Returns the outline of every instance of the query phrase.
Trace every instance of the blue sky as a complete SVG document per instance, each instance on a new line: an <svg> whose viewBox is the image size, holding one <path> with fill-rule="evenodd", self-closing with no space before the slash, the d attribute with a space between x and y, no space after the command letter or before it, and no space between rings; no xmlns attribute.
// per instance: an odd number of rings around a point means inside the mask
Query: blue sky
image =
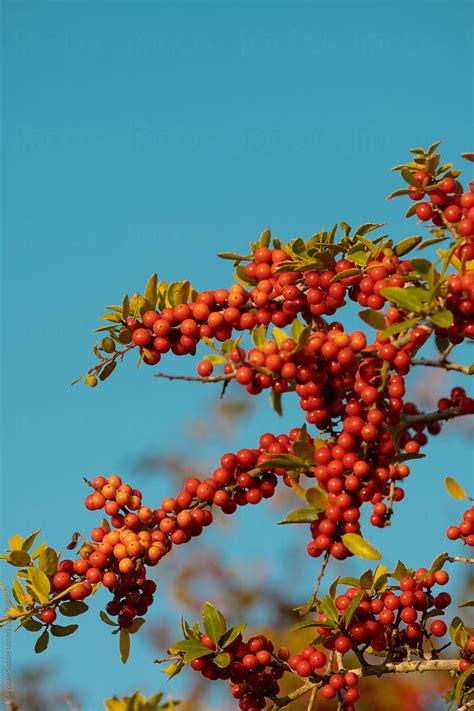
<svg viewBox="0 0 474 711"><path fill-rule="evenodd" d="M383 200L399 183L389 168L404 159L408 148L443 138L445 158L454 159L470 146L472 126L472 5L467 2L208 2L28 2L3 0L3 20L3 357L2 543L14 531L25 533L40 527L52 545L63 546L71 529L87 530L93 519L83 508L82 476L120 472L127 478L127 463L145 450L157 450L185 437L181 429L183 413L197 417L213 396L208 390L154 381L150 371L128 365L95 392L69 382L91 365L92 330L103 307L142 287L153 270L168 282L187 276L198 289L229 284L229 264L214 257L221 249L242 250L268 225L282 239L308 235L341 219L353 224L389 221L392 237L401 238L419 230L403 221L402 203ZM370 535L392 563L409 548L413 564L428 563L445 544L442 531L462 513L462 506L441 496L443 476L451 474L468 484L471 462L467 442L454 425L449 443L433 442L427 459L416 465L394 528ZM57 682L77 687L77 669L69 662L87 656L89 669L104 664L109 676L96 678L83 697L85 711L97 711L104 696L141 687L150 693L163 683L151 664L152 653L146 643L137 643L127 675L122 674L114 642L92 614L77 635L52 646L47 659L56 665ZM260 509L242 512L238 547L227 541L231 557L254 556L254 532L263 530L265 556L274 562L276 580L288 530L274 529L272 516ZM254 444L259 430L291 428L292 419L267 418L263 400L258 415L244 427L238 445ZM13 667L36 662L27 633L13 637ZM149 498L158 500L169 492L164 479L137 479ZM153 614L177 616L177 611L158 603ZM312 566L298 590L302 597L311 586ZM194 367L183 360L167 369L175 372Z"/></svg>

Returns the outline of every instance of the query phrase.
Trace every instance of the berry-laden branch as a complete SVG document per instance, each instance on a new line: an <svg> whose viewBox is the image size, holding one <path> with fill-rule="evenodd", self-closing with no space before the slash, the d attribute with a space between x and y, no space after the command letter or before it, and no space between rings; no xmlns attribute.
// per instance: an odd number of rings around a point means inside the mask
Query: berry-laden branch
<svg viewBox="0 0 474 711"><path fill-rule="evenodd" d="M38 530L25 538L13 535L5 559L19 571L12 588L13 603L0 624L12 622L37 635L34 651L43 653L51 638L74 634L78 624L57 624L58 614L69 619L88 611L86 601L102 585L112 595L100 617L119 639L122 662L128 659L131 635L139 631L158 588L148 574L172 549L200 536L213 522L216 510L228 515L272 497L278 485L288 487L299 501L281 524L300 524L308 531L307 555L323 559L310 601L298 609L302 618L293 629L314 628L315 640L296 655L262 634L243 640L244 623L228 629L223 615L207 602L203 610L203 625L182 623L183 639L171 647L167 674L172 678L186 663L209 680L227 679L239 709L282 708L307 693L311 709L319 698L334 699L341 711L353 711L359 696L358 683L361 676L449 670L453 678L452 701L466 706L472 683L474 634L456 615L448 627L443 618L452 596L434 587L448 584L445 562L472 563L468 556L441 554L428 568L414 570L399 563L391 574L383 564L357 578L336 578L325 597L319 596L329 562L354 556L377 561L382 555L366 540L361 523L365 509L371 506L370 524L381 529L392 523L398 505L405 496L403 481L411 474L407 461L419 459L429 437L439 435L444 421L474 413L474 400L458 385L438 401L436 411L424 413L406 395L406 377L413 366L432 366L472 376L471 368L446 360L457 345L474 337L474 183L465 191L452 164L441 165L436 143L427 150L415 149L409 162L397 168L408 185L391 196L408 195L415 203L406 214L431 223L432 237L410 236L396 244L386 236L372 236L381 225L367 223L354 230L343 222L306 240L299 238L284 244L265 230L246 256L226 252L219 256L235 262L234 282L228 287L197 292L187 280L167 284L152 275L142 294L126 295L119 306L108 306L93 349L98 362L81 377L92 388L109 377L127 354L136 353L139 365L156 366L163 357L194 355L202 345L209 349L197 365L197 375L156 373L157 378L228 385L233 380L252 397L268 391L272 407L281 415L285 398L296 398L305 424L282 434L263 433L254 446L223 454L216 468L204 480L190 476L176 494L150 506L143 503L142 492L115 475L93 477L85 508L105 514L86 539L76 533L66 550L80 549L68 559L44 543L36 544ZM465 511L461 523L446 530L447 538L474 547L474 507ZM342 323L351 302L360 305L361 330L347 331ZM291 694L280 696L279 680L288 674L302 682ZM413 251L449 240L434 262ZM458 659L440 658L448 643L437 646L448 631ZM460 485L448 477L445 486L455 499L468 499ZM425 359L422 349L435 341L440 360ZM356 658L358 665L348 670L346 660ZM373 665L374 653L384 659Z"/></svg>

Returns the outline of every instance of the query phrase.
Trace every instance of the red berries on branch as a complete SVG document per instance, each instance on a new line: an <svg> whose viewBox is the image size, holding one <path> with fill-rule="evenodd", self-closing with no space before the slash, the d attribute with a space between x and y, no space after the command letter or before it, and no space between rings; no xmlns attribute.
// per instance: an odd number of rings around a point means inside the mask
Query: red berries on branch
<svg viewBox="0 0 474 711"><path fill-rule="evenodd" d="M473 560L440 555L429 569L407 570L400 562L391 574L383 565L356 578L337 579L324 599L317 597L329 558L341 561L352 555L375 560L381 556L361 535L362 508L367 504L370 524L380 529L390 524L395 507L404 497L403 481L411 474L407 461L419 458L430 436L439 435L444 420L474 413L474 400L458 385L438 401L436 411L425 413L407 395L407 376L415 366L433 366L471 375L473 368L448 361L457 345L474 337L474 183L465 191L450 163L441 166L436 143L426 151L414 148L410 162L396 168L408 185L390 196L406 195L414 202L407 211L429 226L430 238L408 237L395 244L387 235L371 236L382 225L367 223L354 230L343 222L306 240L299 238L284 244L265 230L246 256L224 253L219 256L234 261L234 281L229 287L196 291L187 280L165 284L152 275L144 291L108 308L93 351L99 362L81 377L91 388L109 377L130 350L140 354L140 362L155 367L165 355L195 355L201 343L211 350L197 364L197 376L159 376L209 382L234 380L252 396L268 390L272 406L281 415L283 395L297 398L304 426L292 428L288 434L263 433L256 447L225 453L210 477L189 477L175 496L164 498L158 507L143 504L141 492L115 476L93 478L85 508L106 514L87 540L75 532L69 551L82 541L77 557L61 559L46 543L32 549L36 535L11 537L6 560L20 570L12 590L16 602L1 623L16 619L27 630L40 633L34 650L45 651L50 636L68 636L78 625L58 625L58 615L75 616L87 610L86 601L101 584L112 594L101 617L119 637L122 661L128 657L129 635L139 630L156 594L156 584L147 575L172 549L200 536L213 521L216 508L228 515L272 497L280 481L299 496L299 505L282 523L304 523L309 529L308 555L323 560L311 600L299 609L301 614L316 612L318 616L299 625L314 627L315 640L295 655L286 646L276 650L266 635L242 638L243 625L227 630L223 616L207 602L203 610L204 631L181 622L185 638L172 647L172 676L188 663L208 680L227 679L232 696L243 711L283 706L307 692L336 701L342 711L353 711L359 696L359 676L389 673L396 665L437 664L448 626L442 617L452 598L441 588L450 580L443 563ZM455 701L466 703L465 683L474 654L474 637L457 616L448 629L462 656L444 667L457 675ZM447 537L472 546L474 542L474 508L469 508L458 526L448 527ZM304 681L297 691L281 701L279 681L286 672ZM347 332L342 320L357 304L361 328ZM446 487L454 498L468 498L459 485L448 477ZM438 255L431 261L414 249L434 246ZM440 353L436 358L419 358L419 352L432 346ZM384 662L377 666L363 655L382 655ZM346 660L359 662L355 669L346 668Z"/></svg>

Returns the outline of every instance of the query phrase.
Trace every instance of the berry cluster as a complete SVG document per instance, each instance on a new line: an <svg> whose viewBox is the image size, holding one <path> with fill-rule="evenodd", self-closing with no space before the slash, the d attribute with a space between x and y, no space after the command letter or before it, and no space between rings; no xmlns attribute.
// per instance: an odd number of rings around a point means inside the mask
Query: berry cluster
<svg viewBox="0 0 474 711"><path fill-rule="evenodd" d="M454 227L463 240L456 253L459 258L469 260L474 258L474 181L470 181L470 192L462 192L462 188L453 177L448 175L437 182L425 169L413 172L412 177L415 184L408 187L409 197L418 203L415 211L418 218L424 222L431 221L433 225Z"/></svg>
<svg viewBox="0 0 474 711"><path fill-rule="evenodd" d="M266 708L266 696L276 696L279 692L278 680L283 676L284 672L276 663L273 643L263 635L254 636L244 642L240 633L233 642L222 649L229 656L230 661L224 669L213 662L213 655L200 657L191 662L191 666L195 671L199 671L207 679L215 680L220 679L228 680L233 698L238 700L240 709L244 711L255 711ZM216 646L205 633L201 638L201 642L212 650L216 650Z"/></svg>
<svg viewBox="0 0 474 711"><path fill-rule="evenodd" d="M474 636L468 636L466 643L460 653L461 658L459 664L459 669L461 673L465 671L474 664Z"/></svg>
<svg viewBox="0 0 474 711"><path fill-rule="evenodd" d="M413 576L404 576L397 585L392 585L381 592L374 591L370 593L360 588L350 587L343 594L336 596L335 603L340 620L336 627L326 613L320 613L317 633L324 639L323 647L344 654L352 650L365 650L369 646L376 652L390 650L392 661L401 661L407 656L407 647L418 648L425 637L443 637L448 628L442 619L432 619L433 614L440 613L451 603L451 597L448 593L440 592L434 595L431 589L436 585L444 586L449 580L448 573L442 569L432 573L421 567ZM359 601L354 613L349 620L344 618L345 613L355 598Z"/></svg>
<svg viewBox="0 0 474 711"><path fill-rule="evenodd" d="M450 275L447 279L447 283L449 290L448 296L446 302L446 306L454 315L453 324L446 329L437 328L435 331L438 336L449 338L450 342L456 344L462 342L464 336L471 338L474 336L474 323L473 319L474 311L474 269L466 269L463 274L459 274Z"/></svg>
<svg viewBox="0 0 474 711"><path fill-rule="evenodd" d="M472 506L464 512L463 519L458 526L452 526L448 527L446 534L448 538L453 541L461 538L466 545L473 547L474 545L474 506Z"/></svg>

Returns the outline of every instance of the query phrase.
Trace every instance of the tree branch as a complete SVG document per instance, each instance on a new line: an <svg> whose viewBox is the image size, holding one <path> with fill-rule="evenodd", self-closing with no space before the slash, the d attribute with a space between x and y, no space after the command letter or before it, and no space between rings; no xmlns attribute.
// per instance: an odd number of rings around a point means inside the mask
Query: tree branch
<svg viewBox="0 0 474 711"><path fill-rule="evenodd" d="M462 557L456 556L454 557L448 557L447 560L449 562L459 562L465 564L474 564L474 558Z"/></svg>
<svg viewBox="0 0 474 711"><path fill-rule="evenodd" d="M474 413L464 412L458 407L452 407L445 410L440 410L427 413L421 413L414 415L404 415L400 423L404 429L412 427L418 424L429 424L434 422L451 420L457 417Z"/></svg>
<svg viewBox="0 0 474 711"><path fill-rule="evenodd" d="M401 673L446 672L459 671L459 659L447 660L426 660L422 659L417 661L408 661L397 663L392 663L388 662L378 665L365 665L364 668L356 668L349 670L362 678L370 676L375 676L379 677L386 674ZM296 699L311 691L313 696L314 690L319 689L323 682L322 680L315 682L308 680L296 690L276 701L276 708L280 709L287 706Z"/></svg>
<svg viewBox="0 0 474 711"><path fill-rule="evenodd" d="M191 382L210 383L223 382L227 382L233 379L236 376L233 374L218 376L213 376L205 377L195 376L173 375L160 372L153 375L158 378L163 378L171 380L181 380Z"/></svg>
<svg viewBox="0 0 474 711"><path fill-rule="evenodd" d="M424 366L441 368L441 369L454 371L463 373L467 375L473 375L473 373L470 373L470 367L462 365L457 363L445 362L442 360L433 360L422 358L412 360L411 365L420 366L418 365Z"/></svg>

